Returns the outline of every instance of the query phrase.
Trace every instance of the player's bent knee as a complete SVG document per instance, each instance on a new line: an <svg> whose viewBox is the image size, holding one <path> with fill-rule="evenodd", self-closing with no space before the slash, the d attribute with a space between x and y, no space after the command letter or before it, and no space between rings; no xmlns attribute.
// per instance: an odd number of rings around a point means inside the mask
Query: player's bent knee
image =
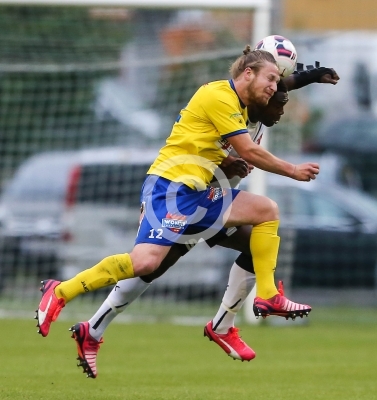
<svg viewBox="0 0 377 400"><path fill-rule="evenodd" d="M144 254L143 257L132 257L133 266L134 272L134 276L142 276L151 274L159 267L160 263L160 259L161 258L156 255L150 254Z"/></svg>
<svg viewBox="0 0 377 400"><path fill-rule="evenodd" d="M257 224L270 221L279 220L279 209L277 203L273 200L266 197L265 197L263 202L258 204L260 205L259 206L256 213L258 222L253 224Z"/></svg>
<svg viewBox="0 0 377 400"><path fill-rule="evenodd" d="M275 220L279 220L280 216L279 215L279 209L278 205L274 200L267 198L267 200L265 206L266 207L265 212L265 218L266 222L269 221Z"/></svg>

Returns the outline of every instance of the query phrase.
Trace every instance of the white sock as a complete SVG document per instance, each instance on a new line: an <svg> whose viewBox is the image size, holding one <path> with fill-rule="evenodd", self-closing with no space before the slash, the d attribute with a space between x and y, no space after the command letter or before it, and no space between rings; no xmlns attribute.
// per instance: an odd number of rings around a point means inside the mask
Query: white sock
<svg viewBox="0 0 377 400"><path fill-rule="evenodd" d="M145 291L150 285L138 277L119 281L102 304L97 311L89 321L89 334L95 339L99 341L103 335L104 331L114 318L120 313Z"/></svg>
<svg viewBox="0 0 377 400"><path fill-rule="evenodd" d="M228 332L229 328L234 327L234 324L237 313L241 308L253 288L255 284L255 274L246 271L234 263L231 269L229 276L228 285L223 297L222 302L218 311L212 321L213 326L213 330L220 334L224 334Z"/></svg>

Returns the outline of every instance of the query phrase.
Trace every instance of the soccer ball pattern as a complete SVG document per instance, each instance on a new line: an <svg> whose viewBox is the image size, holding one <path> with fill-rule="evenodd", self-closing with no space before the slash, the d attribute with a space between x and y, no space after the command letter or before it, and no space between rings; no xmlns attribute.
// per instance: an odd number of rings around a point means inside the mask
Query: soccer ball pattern
<svg viewBox="0 0 377 400"><path fill-rule="evenodd" d="M290 40L282 36L278 35L272 35L264 38L256 45L255 49L268 51L273 55L278 64L280 74L282 77L286 77L290 75L295 69L297 62L297 54L296 50L294 46Z"/></svg>

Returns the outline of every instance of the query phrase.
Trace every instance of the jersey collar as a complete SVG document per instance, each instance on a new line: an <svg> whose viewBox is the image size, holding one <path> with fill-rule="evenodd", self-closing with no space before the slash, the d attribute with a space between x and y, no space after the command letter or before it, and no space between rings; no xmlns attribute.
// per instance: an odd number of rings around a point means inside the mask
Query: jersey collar
<svg viewBox="0 0 377 400"><path fill-rule="evenodd" d="M238 94L235 88L234 83L232 79L231 80L230 78L229 83L231 87L237 95L238 98L240 103L242 109L243 107L243 110L246 106L242 101L238 95Z"/></svg>

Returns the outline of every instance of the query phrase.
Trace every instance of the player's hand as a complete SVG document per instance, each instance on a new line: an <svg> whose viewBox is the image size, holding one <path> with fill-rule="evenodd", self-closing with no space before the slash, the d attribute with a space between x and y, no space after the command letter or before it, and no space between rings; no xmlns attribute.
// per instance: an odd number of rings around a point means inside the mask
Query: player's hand
<svg viewBox="0 0 377 400"><path fill-rule="evenodd" d="M329 83L335 85L337 84L340 78L334 69L331 68L332 73L330 74L326 74L322 75L319 82L322 83Z"/></svg>
<svg viewBox="0 0 377 400"><path fill-rule="evenodd" d="M296 165L295 166L293 173L290 178L300 181L308 181L316 179L316 177L319 172L319 164L317 163L305 163Z"/></svg>
<svg viewBox="0 0 377 400"><path fill-rule="evenodd" d="M233 178L234 176L238 176L242 178L246 177L253 168L253 166L249 166L247 162L241 158L231 157L233 156L229 156L221 163L220 167L228 179L229 178Z"/></svg>

